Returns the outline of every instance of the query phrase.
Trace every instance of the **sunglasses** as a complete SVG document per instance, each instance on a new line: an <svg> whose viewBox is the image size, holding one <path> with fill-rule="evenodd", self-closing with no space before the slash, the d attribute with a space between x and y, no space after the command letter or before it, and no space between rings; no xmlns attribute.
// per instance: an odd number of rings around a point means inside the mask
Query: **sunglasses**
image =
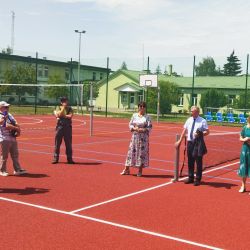
<svg viewBox="0 0 250 250"><path fill-rule="evenodd" d="M139 105L139 108L145 108L145 106L141 105Z"/></svg>

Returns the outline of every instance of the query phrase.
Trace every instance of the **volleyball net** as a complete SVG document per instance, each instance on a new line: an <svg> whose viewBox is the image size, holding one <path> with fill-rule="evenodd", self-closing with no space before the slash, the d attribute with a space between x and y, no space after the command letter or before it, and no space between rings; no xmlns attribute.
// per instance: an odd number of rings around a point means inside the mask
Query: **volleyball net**
<svg viewBox="0 0 250 250"><path fill-rule="evenodd" d="M209 169L218 167L217 169L223 171L233 171L238 168L238 164L229 164L237 160L238 160L240 156L240 152L242 144L239 139L240 133L238 132L218 132L214 133L210 133L208 136L204 137L208 153L203 157L203 170L207 170ZM180 147L176 149L175 170L175 180L178 180L179 177L183 177L188 175L188 170L187 147L187 143L185 139L185 143L184 147ZM225 168L218 168L222 165L226 165L231 167Z"/></svg>
<svg viewBox="0 0 250 250"><path fill-rule="evenodd" d="M22 112L43 114L50 113L56 106L60 104L60 98L65 96L69 99L70 105L74 107L78 111L76 112L81 112L89 106L90 98L90 84L26 84L20 84L0 83L0 101L5 101L11 104L15 112L22 113Z"/></svg>

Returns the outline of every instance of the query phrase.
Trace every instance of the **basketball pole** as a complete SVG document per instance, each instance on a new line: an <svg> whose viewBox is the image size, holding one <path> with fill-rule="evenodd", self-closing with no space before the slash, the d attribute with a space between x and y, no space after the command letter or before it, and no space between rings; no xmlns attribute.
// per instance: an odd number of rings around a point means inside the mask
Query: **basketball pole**
<svg viewBox="0 0 250 250"><path fill-rule="evenodd" d="M158 86L157 89L158 89L158 93L157 98L158 96L157 105L157 125L159 123L159 119L160 109L160 86Z"/></svg>

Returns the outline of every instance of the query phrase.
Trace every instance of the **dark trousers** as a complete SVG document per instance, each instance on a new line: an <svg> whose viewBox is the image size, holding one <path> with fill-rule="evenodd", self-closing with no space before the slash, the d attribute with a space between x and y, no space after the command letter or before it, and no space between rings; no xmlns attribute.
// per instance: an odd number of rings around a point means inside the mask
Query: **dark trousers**
<svg viewBox="0 0 250 250"><path fill-rule="evenodd" d="M56 160L60 159L59 158L60 152L60 148L62 141L63 138L64 140L66 149L67 161L72 161L72 126L60 126L60 125L56 127L55 143L54 158Z"/></svg>
<svg viewBox="0 0 250 250"><path fill-rule="evenodd" d="M189 178L190 180L194 180L194 166L196 161L196 169L197 167L196 174L196 180L201 181L202 175L202 161L203 157L202 156L198 156L194 158L192 154L193 152L194 147L194 143L189 141L188 142L187 147L188 165L188 172Z"/></svg>

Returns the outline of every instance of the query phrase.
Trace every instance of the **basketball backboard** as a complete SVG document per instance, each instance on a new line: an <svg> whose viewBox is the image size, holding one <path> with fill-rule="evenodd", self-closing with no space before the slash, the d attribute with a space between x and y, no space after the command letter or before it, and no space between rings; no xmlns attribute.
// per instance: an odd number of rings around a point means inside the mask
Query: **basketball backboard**
<svg viewBox="0 0 250 250"><path fill-rule="evenodd" d="M140 86L143 87L157 87L158 85L158 77L157 75L153 75L143 74L139 76L140 82Z"/></svg>

